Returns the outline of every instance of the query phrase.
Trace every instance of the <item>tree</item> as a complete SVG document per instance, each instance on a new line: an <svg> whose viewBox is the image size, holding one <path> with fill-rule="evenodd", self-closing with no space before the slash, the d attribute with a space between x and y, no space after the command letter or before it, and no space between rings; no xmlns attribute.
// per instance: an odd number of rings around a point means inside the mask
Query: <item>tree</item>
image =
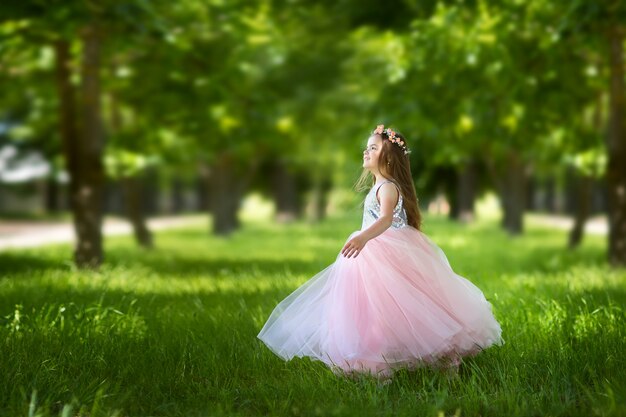
<svg viewBox="0 0 626 417"><path fill-rule="evenodd" d="M103 57L103 39L108 31L114 32L120 28L118 21L129 22L127 13L135 15L150 12L145 2L125 2L120 0L115 4L102 8L80 2L70 2L55 6L43 5L38 2L25 2L4 6L3 18L22 22L14 32L13 36L21 36L54 45L56 64L56 82L58 93L59 124L67 170L70 175L70 186L71 206L77 238L74 256L77 265L83 267L96 267L103 261L102 234L102 188L105 176L103 160L105 136L101 112L101 69ZM77 60L71 53L76 47L80 47L81 57ZM81 82L75 84L73 79L78 75ZM80 72L73 64L79 60Z"/></svg>
<svg viewBox="0 0 626 417"><path fill-rule="evenodd" d="M606 178L608 189L608 215L609 223L608 246L608 259L611 264L617 266L626 266L626 131L624 127L624 119L626 112L626 94L624 82L624 35L626 28L626 4L618 0L610 0L594 3L577 0L569 3L561 21L562 36L569 38L585 49L600 48L604 53L604 66L608 72L608 85L605 89L608 93L608 126L606 140L607 161Z"/></svg>

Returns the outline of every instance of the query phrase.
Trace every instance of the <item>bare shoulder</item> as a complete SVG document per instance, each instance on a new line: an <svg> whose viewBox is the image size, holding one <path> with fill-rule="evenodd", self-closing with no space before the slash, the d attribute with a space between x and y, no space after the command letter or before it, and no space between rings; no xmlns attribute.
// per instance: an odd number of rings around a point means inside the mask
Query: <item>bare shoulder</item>
<svg viewBox="0 0 626 417"><path fill-rule="evenodd" d="M399 193L397 186L393 182L389 182L380 186L378 190L377 195L378 199L381 204L386 201L394 204L398 201Z"/></svg>

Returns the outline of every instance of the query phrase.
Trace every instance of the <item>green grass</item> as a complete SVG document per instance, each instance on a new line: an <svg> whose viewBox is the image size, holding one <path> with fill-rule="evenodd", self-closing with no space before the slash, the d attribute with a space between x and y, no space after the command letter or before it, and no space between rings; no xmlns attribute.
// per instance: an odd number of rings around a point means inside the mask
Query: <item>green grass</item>
<svg viewBox="0 0 626 417"><path fill-rule="evenodd" d="M572 253L564 249L565 233L531 225L523 237L510 238L491 220L464 227L436 217L427 217L424 231L444 249L455 271L477 284L492 303L506 343L464 361L458 378L428 370L400 371L391 384L381 387L369 376L355 381L336 378L323 364L306 359L280 360L255 337L276 304L318 271L333 262L346 236L360 225L358 216L333 218L318 226L301 223L281 227L248 221L243 229L226 239L209 236L202 227L157 233L157 250L139 250L129 236L106 239L107 262L99 273L73 270L68 245L0 253L0 414L7 416L254 416L258 415L383 416L567 416L626 416L626 271L613 271L605 265L605 238L588 235L582 247Z"/></svg>

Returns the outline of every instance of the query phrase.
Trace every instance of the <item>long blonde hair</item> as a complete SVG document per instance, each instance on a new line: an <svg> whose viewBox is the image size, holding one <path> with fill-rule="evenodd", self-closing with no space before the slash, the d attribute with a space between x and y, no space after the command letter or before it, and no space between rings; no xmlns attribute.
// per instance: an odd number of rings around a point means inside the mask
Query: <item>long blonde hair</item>
<svg viewBox="0 0 626 417"><path fill-rule="evenodd" d="M403 198L403 204L407 217L407 224L421 231L422 217L411 173L409 155L405 154L401 147L389 141L387 134L384 130L382 134L375 134L381 137L382 141L382 146L378 161L378 170L385 178L393 182L400 188L400 192ZM369 170L364 169L355 185L355 191L363 191L368 189L375 184L375 178ZM400 134L396 132L396 136L406 143L406 139Z"/></svg>

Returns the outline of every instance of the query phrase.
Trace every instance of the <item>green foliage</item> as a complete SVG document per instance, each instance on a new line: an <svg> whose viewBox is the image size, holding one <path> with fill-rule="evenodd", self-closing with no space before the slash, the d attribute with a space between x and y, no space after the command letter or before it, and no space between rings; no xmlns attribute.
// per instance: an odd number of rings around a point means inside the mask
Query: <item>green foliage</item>
<svg viewBox="0 0 626 417"><path fill-rule="evenodd" d="M345 0L336 2L210 1L189 0L177 1L112 0L104 2L56 1L30 1L0 6L0 85L6 93L0 101L0 120L16 121L13 137L54 155L59 153L56 92L50 43L59 38L71 39L77 57L81 47L76 37L83 25L95 21L102 32L104 49L102 60L103 110L107 126L107 160L117 167L111 174L140 171L140 164L128 162L150 159L164 168L192 175L199 162L210 164L228 154L239 175L275 157L297 172L312 170L311 176L330 176L348 184L346 172L360 159L360 149L376 123L392 124L406 135L414 152L416 176L436 179L441 169L455 171L469 159L485 159L486 164L504 170L510 153L518 153L539 174L551 175L576 161L573 165L585 173L597 166L596 175L602 175L607 79L605 33L609 23L623 21L624 2L473 1L396 1L382 6L380 2Z"/></svg>
<svg viewBox="0 0 626 417"><path fill-rule="evenodd" d="M571 252L563 248L565 233L531 224L526 236L511 239L491 220L484 220L465 228L438 217L426 217L425 232L444 249L455 271L478 284L492 304L506 343L463 362L458 378L431 371L399 372L390 385L380 387L371 377L354 381L337 378L323 364L300 358L284 363L255 337L277 302L334 260L346 236L359 225L357 217L336 217L316 226L301 223L279 226L248 221L246 227L226 239L208 236L205 231L191 228L159 233L159 249L143 252L126 236L109 239L107 262L99 273L72 270L65 246L2 253L3 276L0 281L0 415L88 415L92 416L153 415L183 416L230 415L348 415L369 416L394 415L573 416L621 416L626 412L626 380L623 373L626 332L626 273L608 268L604 262L604 238L589 236L583 246Z"/></svg>

